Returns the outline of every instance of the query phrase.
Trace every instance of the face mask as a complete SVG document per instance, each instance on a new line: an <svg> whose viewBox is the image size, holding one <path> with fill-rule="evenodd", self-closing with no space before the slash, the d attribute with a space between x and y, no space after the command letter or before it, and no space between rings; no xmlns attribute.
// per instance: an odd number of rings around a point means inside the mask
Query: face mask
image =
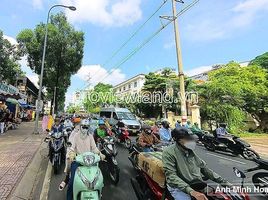
<svg viewBox="0 0 268 200"><path fill-rule="evenodd" d="M196 148L196 142L194 141L187 141L189 142L185 142L183 146L188 149L193 150Z"/></svg>

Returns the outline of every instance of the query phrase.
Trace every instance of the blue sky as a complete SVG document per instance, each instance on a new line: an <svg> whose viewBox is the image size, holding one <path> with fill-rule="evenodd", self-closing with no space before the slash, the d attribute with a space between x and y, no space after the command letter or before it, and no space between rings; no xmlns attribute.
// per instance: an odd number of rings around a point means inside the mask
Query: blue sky
<svg viewBox="0 0 268 200"><path fill-rule="evenodd" d="M45 21L49 7L56 3L62 3L66 5L73 5L77 7L76 12L65 11L71 24L77 29L85 32L85 44L83 65L78 74L72 77L72 84L68 90L67 99L70 99L71 94L77 89L83 89L87 84L87 80L90 76L92 85L103 79L116 65L138 45L159 28L161 24L158 15L171 15L171 0L167 0L167 2L163 7L128 45L111 61L104 66L104 63L112 54L135 30L141 24L159 7L163 0L40 0L1 0L0 28L11 41L23 28L34 28L37 23ZM225 63L231 60L240 61L247 61L268 50L267 36L268 32L268 0L201 0L192 8L179 18L180 31L184 70L189 74L197 73L208 68L207 66L218 63ZM118 69L114 70L103 82L116 84L139 73L147 73L165 67L177 68L173 28L172 23L141 50ZM21 62L24 71L32 80L37 81L38 77L30 71L24 58ZM58 12L63 9L56 8L53 12ZM178 4L177 10L181 9L182 5ZM190 0L185 0L185 4L190 3Z"/></svg>

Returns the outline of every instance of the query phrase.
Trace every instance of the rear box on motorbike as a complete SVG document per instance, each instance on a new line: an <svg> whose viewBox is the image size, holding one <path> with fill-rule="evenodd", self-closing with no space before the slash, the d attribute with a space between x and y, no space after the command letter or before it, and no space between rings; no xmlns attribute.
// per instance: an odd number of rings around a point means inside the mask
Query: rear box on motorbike
<svg viewBox="0 0 268 200"><path fill-rule="evenodd" d="M143 152L145 153L140 153L138 157L138 166L148 175L157 183L158 183L160 187L164 188L165 186L165 177L163 168L162 157L162 152Z"/></svg>

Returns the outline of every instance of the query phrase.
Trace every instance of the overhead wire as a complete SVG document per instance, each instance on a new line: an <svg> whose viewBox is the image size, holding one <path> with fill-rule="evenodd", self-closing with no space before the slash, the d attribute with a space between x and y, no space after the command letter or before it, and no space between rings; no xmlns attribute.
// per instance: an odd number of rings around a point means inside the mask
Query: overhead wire
<svg viewBox="0 0 268 200"><path fill-rule="evenodd" d="M174 19L167 20L169 21L165 24L162 24L162 26L150 36L145 40L138 46L126 56L116 65L114 66L117 66L113 68L110 73L107 74L104 78L99 81L99 83L103 81L108 77L117 69L118 69L134 55L140 50L156 36L164 29L175 20L180 16L186 12L188 10L194 6L199 0L194 0L194 1L183 8L172 18Z"/></svg>

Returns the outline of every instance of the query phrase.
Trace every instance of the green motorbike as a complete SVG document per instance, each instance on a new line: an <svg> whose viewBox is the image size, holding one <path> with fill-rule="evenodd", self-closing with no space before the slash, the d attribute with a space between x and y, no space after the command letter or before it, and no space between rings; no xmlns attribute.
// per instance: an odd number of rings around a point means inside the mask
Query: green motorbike
<svg viewBox="0 0 268 200"><path fill-rule="evenodd" d="M102 190L104 186L103 181L103 176L100 169L98 165L100 158L98 155L91 152L87 152L76 156L76 157L75 161L82 165L76 169L73 186L73 200L100 200L101 198Z"/></svg>

